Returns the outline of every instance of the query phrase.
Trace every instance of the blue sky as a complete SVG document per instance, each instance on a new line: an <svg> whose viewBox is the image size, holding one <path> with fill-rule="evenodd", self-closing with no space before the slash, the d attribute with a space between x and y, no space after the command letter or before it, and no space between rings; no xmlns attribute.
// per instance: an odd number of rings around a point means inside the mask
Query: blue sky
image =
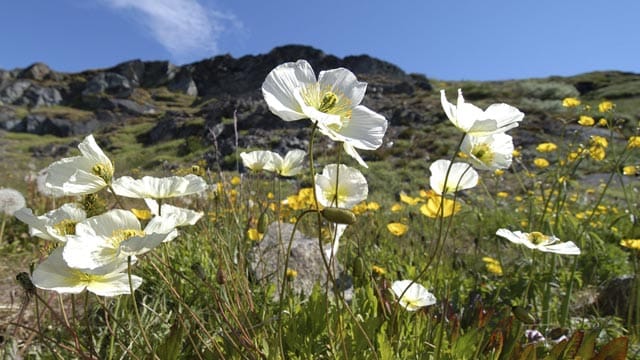
<svg viewBox="0 0 640 360"><path fill-rule="evenodd" d="M130 59L169 60L177 64L189 63L220 54L242 55L266 53L274 47L287 44L309 45L339 57L366 54L394 63L407 72L422 73L428 77L444 80L494 80L573 75L596 70L618 70L640 73L640 0L591 1L587 0L475 0L441 1L426 0L370 1L328 0L319 1L267 0L7 0L0 3L0 69L11 69L42 61L59 71L71 72L111 66Z"/></svg>

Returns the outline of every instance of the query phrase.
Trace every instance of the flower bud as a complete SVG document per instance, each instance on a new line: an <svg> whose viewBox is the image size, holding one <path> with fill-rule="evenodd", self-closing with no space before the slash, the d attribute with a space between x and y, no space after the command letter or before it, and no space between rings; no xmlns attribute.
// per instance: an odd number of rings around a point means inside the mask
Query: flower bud
<svg viewBox="0 0 640 360"><path fill-rule="evenodd" d="M334 207L328 207L321 210L321 215L327 220L334 223L350 225L356 222L356 218L355 214L351 211L347 209Z"/></svg>
<svg viewBox="0 0 640 360"><path fill-rule="evenodd" d="M536 324L538 321L535 316L522 306L512 306L512 312L517 319L526 324Z"/></svg>

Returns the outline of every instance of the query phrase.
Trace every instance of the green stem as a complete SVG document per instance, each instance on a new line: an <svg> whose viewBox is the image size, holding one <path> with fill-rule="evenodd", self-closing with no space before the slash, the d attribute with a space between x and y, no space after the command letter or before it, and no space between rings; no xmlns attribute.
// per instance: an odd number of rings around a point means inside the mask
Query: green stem
<svg viewBox="0 0 640 360"><path fill-rule="evenodd" d="M127 272L131 297L133 304L134 313L137 321L137 324L140 330L142 336L150 354L153 354L153 358L159 359L158 355L155 352L149 340L142 322L137 306L137 302L135 297L135 293L133 287L131 272L131 256L128 256L127 261Z"/></svg>

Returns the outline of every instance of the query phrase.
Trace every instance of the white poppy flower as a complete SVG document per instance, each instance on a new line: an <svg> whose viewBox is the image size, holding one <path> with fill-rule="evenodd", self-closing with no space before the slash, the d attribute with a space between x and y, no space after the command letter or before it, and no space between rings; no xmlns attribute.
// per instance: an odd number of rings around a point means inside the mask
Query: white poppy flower
<svg viewBox="0 0 640 360"><path fill-rule="evenodd" d="M518 123L523 119L524 114L514 107L503 103L496 104L492 104L484 111L476 106L465 102L460 88L458 94L457 105L454 105L447 100L444 90L441 90L441 103L446 115L453 124L467 134L477 136L484 136L496 133L501 133L518 126Z"/></svg>
<svg viewBox="0 0 640 360"><path fill-rule="evenodd" d="M320 131L335 141L343 142L343 146L346 152L363 166L368 167L355 149L370 150L376 150L382 143L382 139L387 129L388 123L384 116L376 113L364 106L360 105L365 93L367 84L363 82L359 82L352 72L344 68L334 69L320 72L317 81L314 71L306 60L281 64L270 72L262 86L263 96L270 110L285 121L292 121L308 118L317 125Z"/></svg>
<svg viewBox="0 0 640 360"><path fill-rule="evenodd" d="M157 200L150 199L144 199L145 202L151 213L156 216L162 215L165 219L171 217L173 221L165 221L165 224L171 227L177 227L189 225L194 225L204 214L203 212L199 212L188 209L178 207L168 204L162 204L159 208ZM150 230L149 225L151 224L148 224L144 231ZM165 232L155 230L150 232Z"/></svg>
<svg viewBox="0 0 640 360"><path fill-rule="evenodd" d="M86 289L90 292L100 296L115 296L123 294L130 294L130 286L128 274L126 272L127 266L126 262L115 263L99 272L87 272L69 267L63 258L63 248L59 247L52 252L46 260L37 266L33 273L32 281L35 286L42 289L55 291L59 293L69 293L76 294L81 292ZM135 290L142 284L142 278L131 274L131 286Z"/></svg>
<svg viewBox="0 0 640 360"><path fill-rule="evenodd" d="M8 188L2 188L0 191L0 212L9 215L13 215L17 211L25 207L26 203L24 196L18 191L14 189Z"/></svg>
<svg viewBox="0 0 640 360"><path fill-rule="evenodd" d="M304 159L306 152L302 150L295 149L288 152L283 159L278 153L272 153L271 162L264 169L275 172L279 175L285 177L292 177L298 175L303 171Z"/></svg>
<svg viewBox="0 0 640 360"><path fill-rule="evenodd" d="M84 195L97 192L110 184L112 180L114 172L114 168L111 161L97 144L93 135L89 135L78 145L81 155L74 157L62 159L51 164L46 170L45 187L50 189L51 194L55 196L68 195Z"/></svg>
<svg viewBox="0 0 640 360"><path fill-rule="evenodd" d="M86 219L86 213L80 204L68 203L63 205L59 208L48 212L40 216L35 216L30 208L23 208L15 213L16 218L29 226L29 234L46 240L66 242L66 236L75 234L75 225L80 222Z"/></svg>
<svg viewBox="0 0 640 360"><path fill-rule="evenodd" d="M63 256L68 265L73 268L95 271L110 266L121 261L129 256L140 255L177 236L177 231L171 227L172 223L167 218L156 217L150 221L146 229L142 230L139 220L130 211L115 209L100 215L89 218L77 224L75 235L68 235L64 249Z"/></svg>
<svg viewBox="0 0 640 360"><path fill-rule="evenodd" d="M368 195L368 185L366 179L359 170L342 164L338 166L335 164L329 164L323 170L322 174L317 174L315 180L316 192L319 204L325 207L334 206L347 209L351 209L357 204L365 200Z"/></svg>
<svg viewBox="0 0 640 360"><path fill-rule="evenodd" d="M259 172L263 170L267 170L267 166L271 163L274 153L270 151L256 150L258 151L245 152L239 153L245 167L250 169L255 172Z"/></svg>
<svg viewBox="0 0 640 360"><path fill-rule="evenodd" d="M399 304L409 311L415 311L423 307L432 305L436 303L436 297L423 286L410 280L393 281L391 288L398 300Z"/></svg>
<svg viewBox="0 0 640 360"><path fill-rule="evenodd" d="M429 168L431 173L430 180L429 180L431 189L439 195L455 193L455 192L475 187L478 183L479 177L477 173L469 164L463 163L455 163L451 164L451 161L441 159L432 163Z"/></svg>
<svg viewBox="0 0 640 360"><path fill-rule="evenodd" d="M512 155L514 148L512 137L503 133L498 133L480 137L469 135L465 137L461 145L461 151L467 155L469 161L476 169L483 170L489 170L506 169L511 165L512 159Z"/></svg>
<svg viewBox="0 0 640 360"><path fill-rule="evenodd" d="M496 235L500 236L514 243L523 245L530 249L565 255L579 255L581 252L579 248L571 241L565 242L559 242L560 239L551 235L545 235L539 232L523 233L525 232L517 231L513 232L507 229L501 229L497 230Z"/></svg>
<svg viewBox="0 0 640 360"><path fill-rule="evenodd" d="M140 179L134 179L128 176L121 177L115 180L112 185L113 190L116 195L133 198L147 198L160 199L183 196L197 193L207 189L206 181L197 175L191 174L184 176L174 176L161 178L146 176Z"/></svg>

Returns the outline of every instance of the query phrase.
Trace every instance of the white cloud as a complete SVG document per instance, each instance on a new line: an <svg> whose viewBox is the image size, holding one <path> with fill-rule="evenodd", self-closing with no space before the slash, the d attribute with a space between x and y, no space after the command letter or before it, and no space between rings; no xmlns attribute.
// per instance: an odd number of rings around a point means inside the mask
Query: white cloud
<svg viewBox="0 0 640 360"><path fill-rule="evenodd" d="M119 10L132 10L136 13L131 17L142 24L161 45L167 49L176 60L185 60L196 54L207 54L212 55L218 53L218 41L221 34L231 28L241 29L242 25L233 14L225 13L204 7L198 0L103 0L108 5Z"/></svg>

